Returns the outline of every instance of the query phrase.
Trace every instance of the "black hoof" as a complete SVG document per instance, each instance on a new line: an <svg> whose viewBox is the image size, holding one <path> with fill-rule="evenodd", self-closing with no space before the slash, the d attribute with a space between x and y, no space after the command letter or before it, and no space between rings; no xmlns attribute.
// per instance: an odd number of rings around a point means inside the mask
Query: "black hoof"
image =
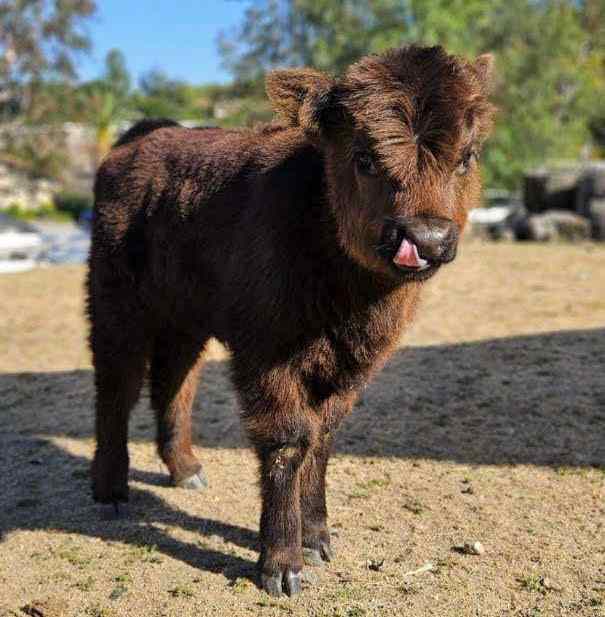
<svg viewBox="0 0 605 617"><path fill-rule="evenodd" d="M269 575L261 574L261 585L264 590L270 595L274 597L280 597L282 594L282 576L281 572L274 575Z"/></svg>
<svg viewBox="0 0 605 617"><path fill-rule="evenodd" d="M285 587L287 595L291 597L300 593L302 589L302 571L294 573L295 572L288 571L285 578Z"/></svg>
<svg viewBox="0 0 605 617"><path fill-rule="evenodd" d="M180 488L184 488L190 490L203 490L207 489L209 485L208 480L206 476L201 469L200 471L185 479L175 482L175 486Z"/></svg>
<svg viewBox="0 0 605 617"><path fill-rule="evenodd" d="M324 561L329 562L333 560L334 555L330 544L322 541L320 543L320 552L322 557Z"/></svg>
<svg viewBox="0 0 605 617"><path fill-rule="evenodd" d="M319 549L315 548L303 547L303 559L306 564L312 566L319 566L324 565L325 562L329 562L333 560L333 553L329 544L323 541L319 541Z"/></svg>
<svg viewBox="0 0 605 617"><path fill-rule="evenodd" d="M263 589L270 595L274 597L278 597L282 596L284 590L289 597L299 594L302 590L303 575L302 571L295 572L287 570L284 576L281 572L271 575L261 574L261 584Z"/></svg>
<svg viewBox="0 0 605 617"><path fill-rule="evenodd" d="M101 504L99 506L100 518L104 521L109 521L122 520L128 518L129 514L128 505L122 502L115 501L117 502Z"/></svg>

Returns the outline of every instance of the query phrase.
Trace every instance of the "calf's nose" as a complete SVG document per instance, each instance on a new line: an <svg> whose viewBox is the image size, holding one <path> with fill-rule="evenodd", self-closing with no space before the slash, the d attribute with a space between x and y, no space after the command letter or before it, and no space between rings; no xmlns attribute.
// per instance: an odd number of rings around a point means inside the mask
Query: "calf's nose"
<svg viewBox="0 0 605 617"><path fill-rule="evenodd" d="M406 238L415 244L421 257L430 261L446 263L453 260L456 254L458 235L457 225L452 221L443 218L418 216L408 218L403 221L403 232Z"/></svg>

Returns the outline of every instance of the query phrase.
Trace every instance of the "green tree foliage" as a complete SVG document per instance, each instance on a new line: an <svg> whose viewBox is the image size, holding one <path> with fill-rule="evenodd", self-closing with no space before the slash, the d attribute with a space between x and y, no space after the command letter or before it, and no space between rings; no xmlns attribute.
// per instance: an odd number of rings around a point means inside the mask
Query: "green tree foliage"
<svg viewBox="0 0 605 617"><path fill-rule="evenodd" d="M0 4L0 101L17 101L19 108L27 112L30 106L35 104L35 88L45 79L62 80L76 77L74 58L76 53L88 50L90 43L82 28L84 21L95 13L96 7L94 0L3 0Z"/></svg>
<svg viewBox="0 0 605 617"><path fill-rule="evenodd" d="M118 100L125 101L130 94L131 86L131 80L129 72L126 65L126 60L123 53L117 49L111 49L107 54L105 60L105 71L102 79L110 90Z"/></svg>
<svg viewBox="0 0 605 617"><path fill-rule="evenodd" d="M605 135L605 0L256 0L247 10L240 28L219 38L219 45L226 65L239 82L254 84L251 88L260 91L264 72L276 66L311 65L336 74L362 55L413 42L441 44L451 52L471 57L485 51L495 52L497 60L497 79L493 95L500 109L495 135L485 153L486 181L492 186L515 188L524 169L546 160L577 157L590 140L590 131L596 137Z"/></svg>
<svg viewBox="0 0 605 617"><path fill-rule="evenodd" d="M94 14L96 7L94 0L0 0L0 120L17 120L20 126L28 126L29 130L17 131L3 130L0 139L0 159L35 175L58 176L65 163L62 148L62 132L47 124L73 106L69 84L76 76L74 61L77 55L89 49L89 41L83 29L84 22Z"/></svg>
<svg viewBox="0 0 605 617"><path fill-rule="evenodd" d="M197 88L184 81L169 78L165 73L159 70L152 70L140 78L138 89L133 96L132 103L136 115L144 117L165 117L177 119L185 119L199 117L200 108L203 107L203 101L199 101L199 93Z"/></svg>
<svg viewBox="0 0 605 617"><path fill-rule="evenodd" d="M131 114L131 81L124 56L120 50L112 49L107 54L105 60L105 69L101 78L86 83L77 88L75 94L76 110L72 117L79 119L96 129L96 158L98 163L108 151L115 136L115 130L120 122L127 119Z"/></svg>

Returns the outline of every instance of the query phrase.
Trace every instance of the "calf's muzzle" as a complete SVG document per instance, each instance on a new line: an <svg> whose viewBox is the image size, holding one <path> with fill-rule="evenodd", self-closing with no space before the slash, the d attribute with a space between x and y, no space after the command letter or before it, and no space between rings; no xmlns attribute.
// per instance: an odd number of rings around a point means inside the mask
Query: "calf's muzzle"
<svg viewBox="0 0 605 617"><path fill-rule="evenodd" d="M381 253L398 267L421 270L452 261L456 254L459 233L457 225L453 221L439 217L416 216L412 217L404 217L390 218L385 221L381 242Z"/></svg>

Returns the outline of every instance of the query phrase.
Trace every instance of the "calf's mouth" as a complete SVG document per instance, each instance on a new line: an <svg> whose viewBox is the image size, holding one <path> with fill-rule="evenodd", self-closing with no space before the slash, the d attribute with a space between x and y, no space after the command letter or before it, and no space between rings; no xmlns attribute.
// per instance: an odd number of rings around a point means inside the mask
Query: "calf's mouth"
<svg viewBox="0 0 605 617"><path fill-rule="evenodd" d="M454 223L445 219L422 217L387 219L384 224L380 242L377 248L378 255L388 263L388 267L400 277L406 280L425 280L432 276L442 264L452 261L455 257L458 238L458 230Z"/></svg>

